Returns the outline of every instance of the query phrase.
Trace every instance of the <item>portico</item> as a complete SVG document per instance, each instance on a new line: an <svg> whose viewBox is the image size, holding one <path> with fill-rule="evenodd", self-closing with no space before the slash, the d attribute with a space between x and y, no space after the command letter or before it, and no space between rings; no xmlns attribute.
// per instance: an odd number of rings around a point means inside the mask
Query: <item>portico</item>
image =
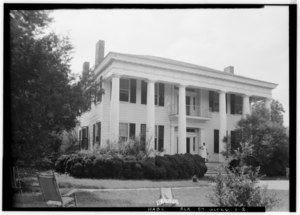
<svg viewBox="0 0 300 215"><path fill-rule="evenodd" d="M251 112L250 101L252 97L269 98L266 103L266 107L270 108L271 89L275 87L274 84L244 77L233 74L233 66L230 71L219 71L199 66L176 63L165 62L154 58L150 59L115 53L109 53L94 73L101 71L101 76L104 82L111 88L106 89L109 105L109 117L104 116L104 120L109 121L109 127L106 128L109 134L109 141L118 141L120 137L120 124L128 123L126 130L121 131L129 134L129 123L135 123L133 132L138 137L145 127L145 132L146 141L150 150L156 148L156 141L160 138L165 138L164 145L165 153L187 153L187 141L193 145L193 140L197 141L197 147L196 152L199 153L199 148L205 141L212 156L215 161L225 161L221 153L225 148L224 138L230 131L234 129L234 123ZM120 102L120 92L125 92L132 97L132 89L125 91L120 86L120 79L135 80L136 84L134 89L136 92L137 101ZM164 103L161 107L156 104L157 100L157 85L161 85L164 87L163 96ZM187 129L195 129L196 135L187 132ZM162 133L157 133L159 125L163 126ZM140 100L141 96L147 97ZM144 94L142 91L143 85Z"/></svg>

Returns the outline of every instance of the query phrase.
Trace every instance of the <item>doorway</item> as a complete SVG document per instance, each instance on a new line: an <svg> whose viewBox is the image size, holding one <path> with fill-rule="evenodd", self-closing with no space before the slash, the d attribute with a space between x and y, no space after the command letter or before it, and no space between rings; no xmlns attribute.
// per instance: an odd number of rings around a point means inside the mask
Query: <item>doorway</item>
<svg viewBox="0 0 300 215"><path fill-rule="evenodd" d="M187 95L186 98L186 115L191 116L196 116L197 111L196 102L196 95L190 94L192 95Z"/></svg>
<svg viewBox="0 0 300 215"><path fill-rule="evenodd" d="M186 144L186 153L196 154L197 152L197 148L198 146L197 141L198 137L197 139L197 134L195 133L187 133Z"/></svg>

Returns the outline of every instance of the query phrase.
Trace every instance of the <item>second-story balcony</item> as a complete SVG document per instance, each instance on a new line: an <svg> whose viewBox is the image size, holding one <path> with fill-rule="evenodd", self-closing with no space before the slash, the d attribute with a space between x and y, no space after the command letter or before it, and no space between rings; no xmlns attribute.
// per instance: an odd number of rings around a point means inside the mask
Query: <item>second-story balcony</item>
<svg viewBox="0 0 300 215"><path fill-rule="evenodd" d="M203 121L207 121L211 119L212 117L212 115L208 108L204 108L200 106L190 105L186 105L186 115L187 119L196 119ZM174 104L169 106L170 111L169 112L170 119L174 119L178 118L178 105L176 104Z"/></svg>

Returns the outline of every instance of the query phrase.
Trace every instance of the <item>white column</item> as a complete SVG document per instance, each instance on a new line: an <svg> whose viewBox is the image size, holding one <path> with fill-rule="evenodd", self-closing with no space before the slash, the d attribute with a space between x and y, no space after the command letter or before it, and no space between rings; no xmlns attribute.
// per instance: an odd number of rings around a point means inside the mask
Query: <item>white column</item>
<svg viewBox="0 0 300 215"><path fill-rule="evenodd" d="M119 108L120 82L120 76L116 75L113 75L112 78L111 100L110 105L111 103L110 110L110 139L113 143L114 142L119 140Z"/></svg>
<svg viewBox="0 0 300 215"><path fill-rule="evenodd" d="M248 113L249 116L250 112L250 104L249 95L243 95L243 118L245 118Z"/></svg>
<svg viewBox="0 0 300 215"><path fill-rule="evenodd" d="M226 103L227 107L227 114L231 114L231 95L230 94L226 94L227 100L227 105Z"/></svg>
<svg viewBox="0 0 300 215"><path fill-rule="evenodd" d="M170 132L171 137L170 140L171 140L170 143L170 153L171 155L176 153L175 147L176 148L175 133L175 127L171 125L170 128L171 129Z"/></svg>
<svg viewBox="0 0 300 215"><path fill-rule="evenodd" d="M182 85L180 85L179 88L179 105L178 124L178 137L179 153L186 153L186 86Z"/></svg>
<svg viewBox="0 0 300 215"><path fill-rule="evenodd" d="M223 140L226 135L227 124L226 109L226 94L224 91L220 91L219 96L219 111L220 119L219 136L219 161L222 162L225 160L223 155L220 153L225 150L225 144L223 141Z"/></svg>
<svg viewBox="0 0 300 215"><path fill-rule="evenodd" d="M150 156L154 156L154 150L155 132L155 82L152 80L148 80L147 87L147 123L146 127L147 131L146 138L147 136L147 144L149 144L148 149L151 153L150 152Z"/></svg>
<svg viewBox="0 0 300 215"><path fill-rule="evenodd" d="M204 135L205 130L203 129L205 128L201 128L200 130L199 141L198 154L201 155L201 152L200 147L202 147L204 142L205 142ZM207 148L209 146L207 145L209 144L205 143L206 145Z"/></svg>
<svg viewBox="0 0 300 215"><path fill-rule="evenodd" d="M265 108L269 110L270 112L271 110L271 98L266 98L265 101Z"/></svg>

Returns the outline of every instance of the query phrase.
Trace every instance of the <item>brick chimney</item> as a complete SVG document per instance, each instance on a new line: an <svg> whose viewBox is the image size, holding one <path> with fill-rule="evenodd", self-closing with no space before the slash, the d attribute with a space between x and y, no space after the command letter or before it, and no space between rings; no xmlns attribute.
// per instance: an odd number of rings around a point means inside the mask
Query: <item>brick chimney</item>
<svg viewBox="0 0 300 215"><path fill-rule="evenodd" d="M89 62L84 62L83 65L82 74L87 74L89 71L89 65L90 67Z"/></svg>
<svg viewBox="0 0 300 215"><path fill-rule="evenodd" d="M225 68L224 67L224 72L234 74L234 67L233 66L229 66Z"/></svg>
<svg viewBox="0 0 300 215"><path fill-rule="evenodd" d="M104 57L105 41L101 40L99 40L96 44L95 62L95 68L101 63L104 58Z"/></svg>

